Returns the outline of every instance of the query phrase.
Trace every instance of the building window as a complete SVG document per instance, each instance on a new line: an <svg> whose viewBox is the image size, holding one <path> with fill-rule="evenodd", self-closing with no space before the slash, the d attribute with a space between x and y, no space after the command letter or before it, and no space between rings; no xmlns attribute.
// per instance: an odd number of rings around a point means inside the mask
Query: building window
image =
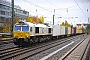
<svg viewBox="0 0 90 60"><path fill-rule="evenodd" d="M1 3L0 5L0 8L3 8L4 10L4 7Z"/></svg>
<svg viewBox="0 0 90 60"><path fill-rule="evenodd" d="M0 21L1 19L2 21L5 20L5 17L0 17Z"/></svg>
<svg viewBox="0 0 90 60"><path fill-rule="evenodd" d="M21 10L17 9L17 12L20 13L20 11Z"/></svg>
<svg viewBox="0 0 90 60"><path fill-rule="evenodd" d="M17 12L17 9L14 9L15 12Z"/></svg>
<svg viewBox="0 0 90 60"><path fill-rule="evenodd" d="M25 11L22 12L25 14L27 14L27 12Z"/></svg>
<svg viewBox="0 0 90 60"><path fill-rule="evenodd" d="M5 11L1 11L1 14L4 15L5 15Z"/></svg>
<svg viewBox="0 0 90 60"><path fill-rule="evenodd" d="M6 6L4 6L6 7L4 8L9 10L10 7Z"/></svg>
<svg viewBox="0 0 90 60"><path fill-rule="evenodd" d="M22 9L21 12L22 13L23 13Z"/></svg>
<svg viewBox="0 0 90 60"><path fill-rule="evenodd" d="M8 12L7 11L5 15L10 16L10 13Z"/></svg>
<svg viewBox="0 0 90 60"><path fill-rule="evenodd" d="M9 10L10 8L11 7L0 4L0 8Z"/></svg>
<svg viewBox="0 0 90 60"><path fill-rule="evenodd" d="M11 21L10 18L5 18L7 19L5 20L10 22Z"/></svg>

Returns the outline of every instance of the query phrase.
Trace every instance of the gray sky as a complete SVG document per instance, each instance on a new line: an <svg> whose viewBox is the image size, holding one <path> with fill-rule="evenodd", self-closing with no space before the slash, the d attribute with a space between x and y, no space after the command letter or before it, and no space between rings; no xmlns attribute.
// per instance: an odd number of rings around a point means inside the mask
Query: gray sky
<svg viewBox="0 0 90 60"><path fill-rule="evenodd" d="M35 15L42 16L42 15L48 18L45 18L45 22L51 22L52 24L53 20L53 16L52 18L53 14L55 14L55 24L60 23L63 21L67 20L68 22L73 24L80 23L87 23L88 22L88 18L86 17L90 17L90 10L89 5L90 7L90 1L88 0L15 0L15 5L19 5L21 8L26 10L29 11L30 15L37 16ZM63 18L58 18L58 17L62 17ZM10 1L12 0L8 0L6 1ZM55 13L54 11L55 8ZM74 18L77 17L79 18ZM87 10L88 8L88 12Z"/></svg>

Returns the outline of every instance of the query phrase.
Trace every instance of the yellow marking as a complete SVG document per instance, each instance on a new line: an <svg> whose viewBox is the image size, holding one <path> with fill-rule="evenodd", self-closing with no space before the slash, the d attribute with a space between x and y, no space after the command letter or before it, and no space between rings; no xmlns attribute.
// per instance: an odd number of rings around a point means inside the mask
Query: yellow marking
<svg viewBox="0 0 90 60"><path fill-rule="evenodd" d="M30 38L30 33L28 32L14 32L14 38Z"/></svg>

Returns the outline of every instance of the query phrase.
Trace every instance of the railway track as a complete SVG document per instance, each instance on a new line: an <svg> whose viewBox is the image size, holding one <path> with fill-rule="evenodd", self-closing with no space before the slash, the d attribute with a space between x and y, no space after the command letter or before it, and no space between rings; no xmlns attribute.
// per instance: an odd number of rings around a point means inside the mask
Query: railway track
<svg viewBox="0 0 90 60"><path fill-rule="evenodd" d="M88 51L85 50L87 50L89 45L90 45L90 41L89 41L86 46L82 54L81 55L79 60L82 60L84 56L85 55L87 55L84 53ZM85 56L85 57L86 57L87 56Z"/></svg>
<svg viewBox="0 0 90 60"><path fill-rule="evenodd" d="M87 53L85 51L86 54L86 56L85 60L90 60L90 42L88 48L88 49L87 51L86 49Z"/></svg>
<svg viewBox="0 0 90 60"><path fill-rule="evenodd" d="M71 38L73 37L71 37L59 40L55 41L51 43L47 43L46 45L46 43L38 44L39 45L36 44L35 46L31 46L24 48L19 48L17 47L9 49L3 50L0 52L0 58L1 60L6 59L11 59L15 60L13 59L17 60L22 59L26 59L31 56L32 56L41 52L49 49L56 46L64 43L68 41L72 41L70 40L77 38L77 36L75 37Z"/></svg>
<svg viewBox="0 0 90 60"><path fill-rule="evenodd" d="M81 53L77 54L78 55L76 56L80 58L75 58L73 57L74 58L70 57L69 57L71 60L75 59L78 60L76 59L81 60L85 59L83 60L85 60L87 52L86 50L88 50L90 44L90 40L88 40L85 46L83 47L85 47L82 52L83 53L79 54ZM70 50L62 57L58 60L68 60L68 58L67 57L71 54L73 56L73 54L70 53L75 52L73 51L77 48L83 43L85 39L84 39L81 41L75 46ZM85 43L84 42L84 44L85 44ZM80 50L80 49L79 48L79 50Z"/></svg>
<svg viewBox="0 0 90 60"><path fill-rule="evenodd" d="M10 39L11 38L6 38L4 39L0 39L0 45L12 43L13 42L12 38Z"/></svg>

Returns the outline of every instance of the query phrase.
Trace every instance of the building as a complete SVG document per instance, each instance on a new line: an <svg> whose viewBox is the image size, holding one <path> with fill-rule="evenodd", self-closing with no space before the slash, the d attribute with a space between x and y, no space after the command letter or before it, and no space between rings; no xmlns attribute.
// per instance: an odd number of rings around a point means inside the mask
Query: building
<svg viewBox="0 0 90 60"><path fill-rule="evenodd" d="M0 0L0 24L1 26L3 22L7 22L9 19L11 22L12 10L11 3L7 1L4 0ZM14 12L16 16L17 14L20 19L24 19L28 17L29 13L29 12L21 9L21 7L20 7L16 5L14 7Z"/></svg>

